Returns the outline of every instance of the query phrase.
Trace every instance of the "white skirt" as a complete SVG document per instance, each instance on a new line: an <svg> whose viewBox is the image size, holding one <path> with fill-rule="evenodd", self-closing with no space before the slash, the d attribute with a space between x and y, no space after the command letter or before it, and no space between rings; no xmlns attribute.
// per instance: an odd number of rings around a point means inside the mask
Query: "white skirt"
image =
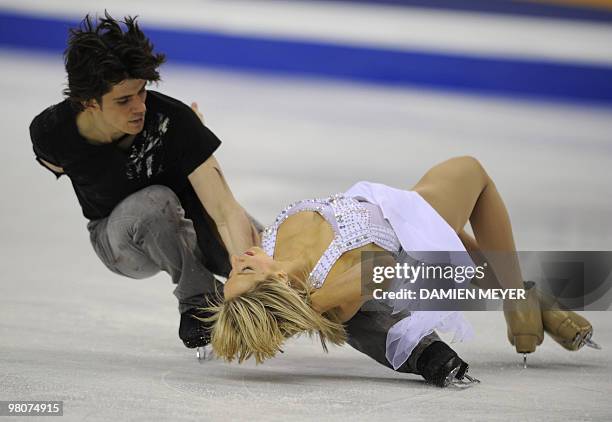
<svg viewBox="0 0 612 422"><path fill-rule="evenodd" d="M459 254L449 254L449 264L455 265L474 266L464 246L455 232L433 207L416 192L397 189L380 184L368 182L358 182L346 191L344 195L367 201L380 207L383 215L391 225L405 252L413 258L417 260L427 255L420 256L419 252L439 251L464 252ZM454 333L452 341L463 341L471 339L474 334L473 328L460 311L413 311L410 315L393 325L387 334L386 345L386 357L395 370L404 364L421 339L435 330ZM395 305L394 312L401 312L401 305Z"/></svg>

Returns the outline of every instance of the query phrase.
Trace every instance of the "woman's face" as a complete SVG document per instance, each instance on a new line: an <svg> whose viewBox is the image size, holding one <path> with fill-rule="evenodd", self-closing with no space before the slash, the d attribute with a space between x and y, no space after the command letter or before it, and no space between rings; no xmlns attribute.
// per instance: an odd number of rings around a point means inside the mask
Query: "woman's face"
<svg viewBox="0 0 612 422"><path fill-rule="evenodd" d="M265 253L260 247L252 247L239 256L231 256L231 262L232 270L229 275L224 287L224 295L227 300L240 295L252 289L257 283L275 275L285 279L287 276L276 261Z"/></svg>

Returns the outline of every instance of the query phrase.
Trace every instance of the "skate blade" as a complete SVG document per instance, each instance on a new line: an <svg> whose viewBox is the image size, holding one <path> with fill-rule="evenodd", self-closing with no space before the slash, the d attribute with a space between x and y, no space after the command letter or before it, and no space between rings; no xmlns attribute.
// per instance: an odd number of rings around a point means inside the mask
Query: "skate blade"
<svg viewBox="0 0 612 422"><path fill-rule="evenodd" d="M199 363L203 363L203 362L212 360L214 357L214 353L211 346L207 345L208 346L198 347L196 349L196 357Z"/></svg>
<svg viewBox="0 0 612 422"><path fill-rule="evenodd" d="M470 388L476 385L481 383L482 382L478 379L471 376L466 373L462 379L461 380L457 379L452 380L452 381L449 386L455 388L465 389L466 388Z"/></svg>
<svg viewBox="0 0 612 422"><path fill-rule="evenodd" d="M458 373L461 368L459 367L461 366L458 366L455 368L448 374L443 382L442 387L446 387L452 384L455 379L456 374Z"/></svg>
<svg viewBox="0 0 612 422"><path fill-rule="evenodd" d="M598 350L602 350L602 347L597 343L592 340L592 337L593 331L589 332L585 338L581 341L582 345L586 345L588 347Z"/></svg>

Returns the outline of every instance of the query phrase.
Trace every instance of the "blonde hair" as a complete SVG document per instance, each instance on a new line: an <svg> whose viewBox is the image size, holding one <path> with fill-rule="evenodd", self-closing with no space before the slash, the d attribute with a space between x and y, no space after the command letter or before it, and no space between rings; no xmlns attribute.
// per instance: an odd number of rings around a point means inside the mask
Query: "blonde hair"
<svg viewBox="0 0 612 422"><path fill-rule="evenodd" d="M310 307L310 290L299 291L293 288L283 278L272 276L256 284L252 290L206 309L214 315L205 320L212 323L211 342L214 352L219 356L230 362L236 359L241 363L253 356L258 364L266 359L271 358L280 350L285 340L297 334L306 333L311 336L315 333L319 335L323 349L327 351L327 342L342 346L346 340L346 332L339 318L333 313L319 314Z"/></svg>

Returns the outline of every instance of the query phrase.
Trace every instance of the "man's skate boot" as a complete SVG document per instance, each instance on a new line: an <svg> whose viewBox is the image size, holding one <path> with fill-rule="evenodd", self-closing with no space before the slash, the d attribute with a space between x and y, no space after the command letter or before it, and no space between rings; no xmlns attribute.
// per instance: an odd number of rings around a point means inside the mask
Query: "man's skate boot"
<svg viewBox="0 0 612 422"><path fill-rule="evenodd" d="M198 308L192 308L181 314L181 317L179 329L179 337L187 348L198 348L206 346L210 343L210 324L200 320L199 318L207 318L211 316L210 313Z"/></svg>
<svg viewBox="0 0 612 422"><path fill-rule="evenodd" d="M436 341L427 347L418 358L417 365L417 369L426 381L431 384L441 387L446 387L450 385L467 385L480 382L480 381L467 375L469 365L460 358L455 351L442 341Z"/></svg>

